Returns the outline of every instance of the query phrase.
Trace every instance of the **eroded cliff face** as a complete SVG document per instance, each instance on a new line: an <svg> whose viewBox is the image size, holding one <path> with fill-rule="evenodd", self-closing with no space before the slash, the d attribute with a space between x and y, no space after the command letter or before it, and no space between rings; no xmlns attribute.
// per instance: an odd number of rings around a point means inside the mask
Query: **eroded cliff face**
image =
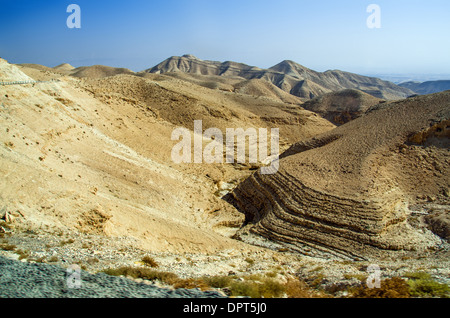
<svg viewBox="0 0 450 318"><path fill-rule="evenodd" d="M433 197L433 204L441 207L448 212L449 168L450 158L449 154L448 121L450 117L450 91L388 104L362 117L312 139L294 145L281 156L279 171L272 175L263 175L257 172L240 184L227 199L244 212L251 231L273 240L287 243L297 250L311 254L332 255L345 258L368 258L380 256L383 251L401 250L419 254L442 243L440 238L425 228L414 226L410 220L412 213L411 208L422 196ZM414 140L421 144L412 144Z"/></svg>

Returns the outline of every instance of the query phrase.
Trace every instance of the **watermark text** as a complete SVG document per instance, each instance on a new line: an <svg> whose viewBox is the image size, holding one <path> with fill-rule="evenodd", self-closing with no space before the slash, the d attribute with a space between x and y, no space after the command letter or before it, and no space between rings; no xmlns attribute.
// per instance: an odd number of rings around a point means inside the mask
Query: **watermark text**
<svg viewBox="0 0 450 318"><path fill-rule="evenodd" d="M246 163L246 142L248 139L248 163L255 163L260 162L268 165L261 168L261 174L273 174L278 171L279 163L279 128L271 128L270 139L270 157L268 154L268 129L264 128L249 128L245 130L242 128L227 128L225 136L219 128L208 128L203 133L202 120L194 120L194 125L193 144L190 130L182 127L176 128L172 133L171 140L180 140L172 149L171 155L173 162L178 163L224 163L234 163L235 161L239 163ZM210 142L203 148L203 142L207 140Z"/></svg>
<svg viewBox="0 0 450 318"><path fill-rule="evenodd" d="M370 14L366 21L366 24L369 29L380 29L381 27L381 9L379 5L375 4L371 4L366 8L367 13L371 13Z"/></svg>
<svg viewBox="0 0 450 318"><path fill-rule="evenodd" d="M66 21L66 24L68 28L73 29L73 28L80 29L81 27L81 9L79 5L75 4L70 4L67 8L66 13L71 13L68 17Z"/></svg>

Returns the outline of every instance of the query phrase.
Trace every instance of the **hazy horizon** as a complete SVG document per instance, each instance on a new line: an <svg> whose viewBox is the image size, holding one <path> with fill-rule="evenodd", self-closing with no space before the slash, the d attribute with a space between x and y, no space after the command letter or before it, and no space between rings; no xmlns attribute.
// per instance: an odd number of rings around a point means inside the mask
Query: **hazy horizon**
<svg viewBox="0 0 450 318"><path fill-rule="evenodd" d="M192 54L203 60L234 61L264 68L268 68L284 60L292 60L311 69L322 72L331 69L336 69L371 76L383 74L389 77L450 79L450 21L446 17L450 10L450 2L442 0L420 1L399 0L394 2L385 0L357 1L344 0L338 3L330 0L314 1L287 0L273 1L259 0L218 2L203 0L171 0L162 2L138 0L130 0L125 3L118 1L92 1L82 0L37 2L29 0L0 0L0 56L12 63L34 63L52 67L66 62L76 67L100 64L140 71L154 66L171 56ZM66 12L68 4L77 3L81 9L81 28L68 28L66 22L71 13ZM366 8L373 3L380 7L381 28L369 28L366 22L371 13Z"/></svg>

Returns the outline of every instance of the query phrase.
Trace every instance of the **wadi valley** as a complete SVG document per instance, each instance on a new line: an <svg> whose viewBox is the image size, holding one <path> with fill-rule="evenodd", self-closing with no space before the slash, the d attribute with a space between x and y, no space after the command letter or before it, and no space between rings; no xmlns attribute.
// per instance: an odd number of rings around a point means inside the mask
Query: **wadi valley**
<svg viewBox="0 0 450 318"><path fill-rule="evenodd" d="M189 288L215 289L226 295L237 295L230 286L206 286L204 277L226 277L234 281L276 282L284 287L275 297L349 297L366 286L370 265L377 264L382 281L400 277L406 284L423 272L441 287L450 283L449 249L450 163L450 91L441 91L426 95L417 95L412 86L404 87L378 79L341 71L316 72L291 61L284 61L267 70L235 62L203 61L191 55L170 58L158 65L140 72L100 65L75 68L66 63L53 68L35 64L11 64L0 58L0 227L0 254L23 262L55 264L65 268L75 264L92 273L121 268L152 269L161 273L174 273ZM202 129L253 128L279 129L279 171L266 175L259 172L268 162L173 163L172 150L178 141L171 138L174 130L180 127L188 128L194 137L194 120L202 120ZM151 284L177 286L156 278ZM204 147L214 140L202 136ZM286 287L296 285L296 292Z"/></svg>

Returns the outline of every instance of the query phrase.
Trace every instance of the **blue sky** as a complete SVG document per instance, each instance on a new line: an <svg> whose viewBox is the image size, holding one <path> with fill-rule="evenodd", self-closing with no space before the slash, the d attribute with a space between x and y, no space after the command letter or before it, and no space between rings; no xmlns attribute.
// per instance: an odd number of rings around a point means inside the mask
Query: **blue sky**
<svg viewBox="0 0 450 318"><path fill-rule="evenodd" d="M40 1L34 0L0 0L0 56L13 63L36 63L53 67L64 62L77 66L100 64L128 68L138 71L151 67L173 55L193 54L202 59L224 61L230 60L266 68L274 65L288 58L315 70L339 69L364 74L390 73L401 74L409 73L422 74L450 74L450 0L342 0L338 1L324 0L222 0L169 0L163 1L141 0L57 0ZM81 9L81 29L69 29L66 24L67 16L66 7L72 3L78 4ZM365 23L369 15L365 10L372 2L381 8L381 29L369 29Z"/></svg>

